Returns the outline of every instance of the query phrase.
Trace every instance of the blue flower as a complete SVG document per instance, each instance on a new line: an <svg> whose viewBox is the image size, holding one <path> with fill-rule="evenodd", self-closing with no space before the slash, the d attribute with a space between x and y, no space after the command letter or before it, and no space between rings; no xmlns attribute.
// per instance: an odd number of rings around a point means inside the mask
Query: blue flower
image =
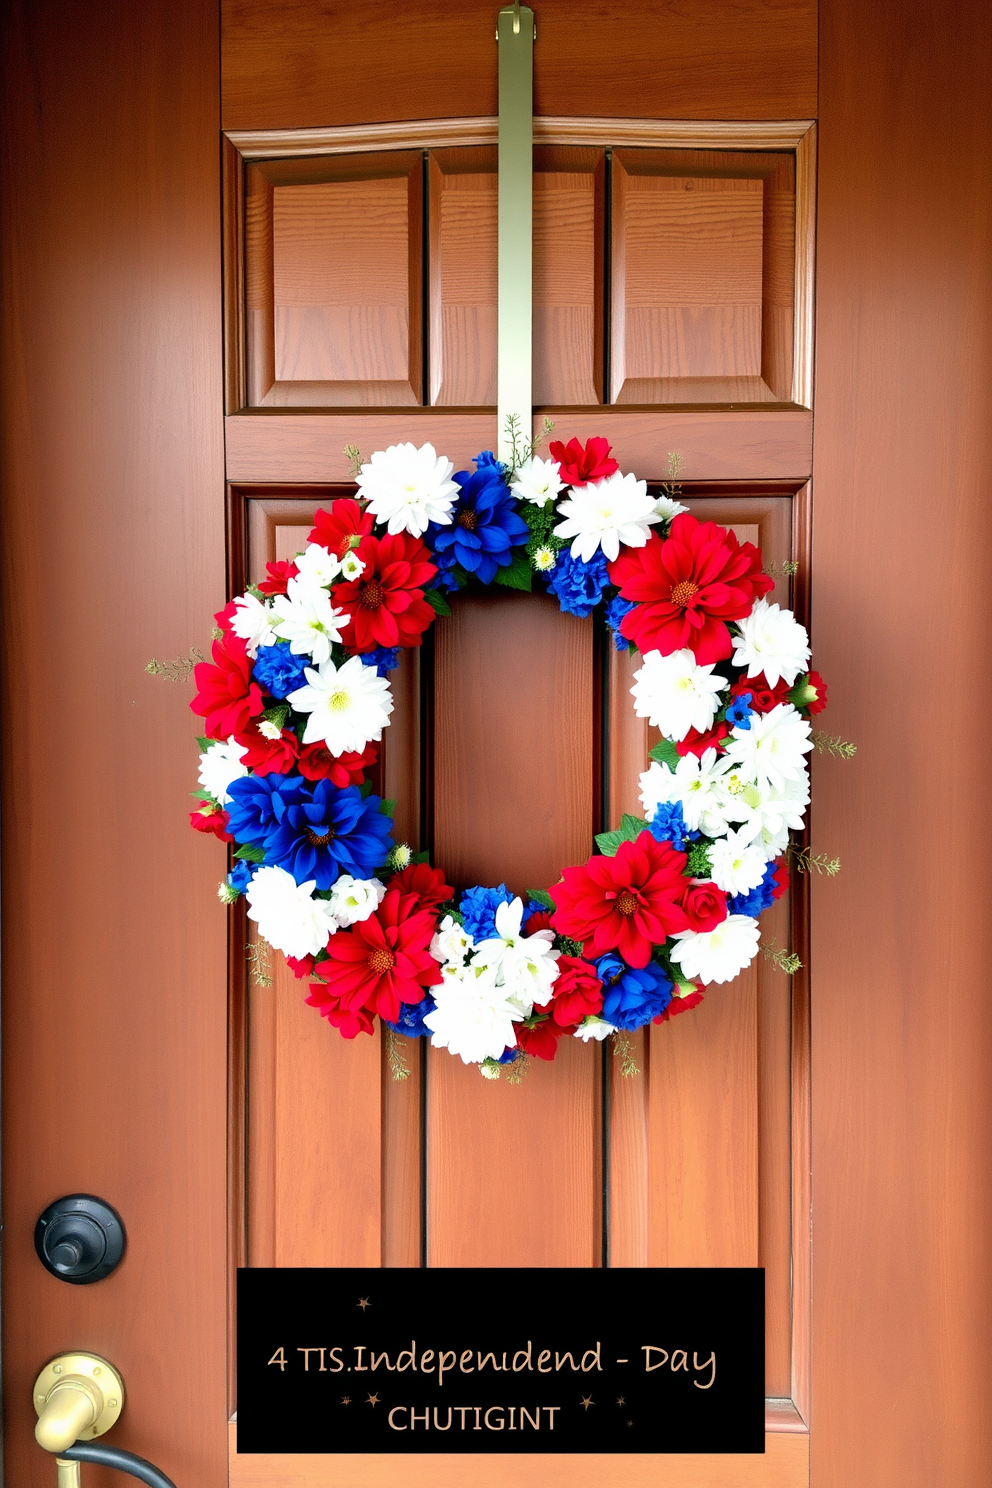
<svg viewBox="0 0 992 1488"><path fill-rule="evenodd" d="M502 904L511 902L513 897L504 883L495 888L476 886L466 891L461 898L459 909L463 917L464 928L476 942L496 937L495 910Z"/></svg>
<svg viewBox="0 0 992 1488"><path fill-rule="evenodd" d="M228 886L243 894L251 881L256 865L242 859L237 859L227 877Z"/></svg>
<svg viewBox="0 0 992 1488"><path fill-rule="evenodd" d="M680 802L657 804L649 826L652 836L659 842L668 841L676 850L683 851L686 840L696 840L700 835L698 831L690 831L685 824L682 806Z"/></svg>
<svg viewBox="0 0 992 1488"><path fill-rule="evenodd" d="M583 618L589 615L602 599L603 590L609 583L606 559L601 551L597 551L589 562L575 558L566 550L562 550L559 554L548 588L558 599L561 610Z"/></svg>
<svg viewBox="0 0 992 1488"><path fill-rule="evenodd" d="M492 583L499 568L509 566L512 560L512 547L526 542L530 535L527 525L515 510L515 500L507 487L501 467L480 456L477 461L479 468L473 473L462 471L455 474L454 479L460 487L458 499L452 510L452 525L441 527L431 524L428 540L435 554L442 581L447 588L454 587L449 572L456 563L484 584Z"/></svg>
<svg viewBox="0 0 992 1488"><path fill-rule="evenodd" d="M275 821L265 837L265 861L290 871L298 884L315 879L317 890L329 890L343 872L365 880L384 863L390 851L392 818L380 812L381 799L373 794L363 798L357 785L340 789L325 778L311 783L303 781L304 789L291 799L275 801Z"/></svg>
<svg viewBox="0 0 992 1488"><path fill-rule="evenodd" d="M630 641L620 633L620 624L627 613L636 608L635 602L625 599L618 593L610 601L605 612L605 617L607 625L613 634L615 647L618 652L627 651L630 647Z"/></svg>
<svg viewBox="0 0 992 1488"><path fill-rule="evenodd" d="M726 709L726 720L729 725L738 727L744 731L750 731L750 721L753 710L749 705L752 701L752 695L749 691L732 699Z"/></svg>
<svg viewBox="0 0 992 1488"><path fill-rule="evenodd" d="M511 1047L508 1046L498 1058L497 1063L504 1065L512 1063L517 1058L519 1051L515 1046Z"/></svg>
<svg viewBox="0 0 992 1488"><path fill-rule="evenodd" d="M385 676L398 666L399 648L378 647L371 652L360 655L364 666L376 668L379 676Z"/></svg>
<svg viewBox="0 0 992 1488"><path fill-rule="evenodd" d="M436 1004L432 995L427 995L417 1004L402 1004L399 1018L393 1023L386 1020L387 1026L395 1032L411 1038L430 1036L431 1031L424 1023L424 1017L435 1009Z"/></svg>
<svg viewBox="0 0 992 1488"><path fill-rule="evenodd" d="M231 798L227 806L229 821L228 830L238 843L263 847L270 831L278 824L288 804L306 797L306 782L298 775L286 775L272 772L264 776L248 775L231 782L227 790Z"/></svg>
<svg viewBox="0 0 992 1488"><path fill-rule="evenodd" d="M603 983L604 999L601 1017L618 1028L628 1031L632 1031L648 1023L665 1011L672 998L672 985L656 963L650 962L642 969L631 968L617 955L608 952L593 963L597 973Z"/></svg>
<svg viewBox="0 0 992 1488"><path fill-rule="evenodd" d="M267 688L274 698L283 699L292 691L304 684L304 669L312 664L312 658L305 655L293 655L288 642L277 642L271 645L260 647L253 668L253 678Z"/></svg>
<svg viewBox="0 0 992 1488"><path fill-rule="evenodd" d="M769 862L761 883L746 894L736 896L728 900L728 914L741 914L756 918L774 902L775 866L774 862Z"/></svg>

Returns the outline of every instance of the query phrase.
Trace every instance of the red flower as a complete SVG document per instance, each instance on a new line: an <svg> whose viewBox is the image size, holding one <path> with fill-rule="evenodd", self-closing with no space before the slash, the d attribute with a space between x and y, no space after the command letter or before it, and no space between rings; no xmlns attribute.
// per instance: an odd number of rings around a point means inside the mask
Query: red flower
<svg viewBox="0 0 992 1488"><path fill-rule="evenodd" d="M553 1021L562 1027L575 1028L587 1014L599 1013L603 1006L603 986L593 967L579 958L563 955L558 960L559 974L552 986L552 1003L550 1011Z"/></svg>
<svg viewBox="0 0 992 1488"><path fill-rule="evenodd" d="M600 480L618 471L618 462L610 456L609 441L601 437L595 437L588 440L584 448L577 438L572 438L567 446L560 441L551 441L549 448L552 459L559 463L559 473L563 482L576 487Z"/></svg>
<svg viewBox="0 0 992 1488"><path fill-rule="evenodd" d="M324 546L341 560L352 546L358 546L352 539L365 537L373 532L373 516L364 510L356 500L349 498L340 498L332 503L332 510L319 509L315 515L313 526L307 541Z"/></svg>
<svg viewBox="0 0 992 1488"><path fill-rule="evenodd" d="M402 533L380 537L365 536L356 551L366 567L358 579L337 584L332 591L334 605L350 613L352 619L342 631L342 643L353 653L364 654L380 646L386 648L419 646L424 632L435 617L435 611L423 597L423 588L438 573L429 550L419 539Z"/></svg>
<svg viewBox="0 0 992 1488"><path fill-rule="evenodd" d="M315 956L309 955L299 958L287 956L285 958L288 966L298 980L311 974L315 963Z"/></svg>
<svg viewBox="0 0 992 1488"><path fill-rule="evenodd" d="M774 688L770 686L762 672L751 678L742 678L732 684L729 695L734 698L750 692L751 696L750 706L756 713L768 713L778 704L787 702L791 690L784 678L780 678Z"/></svg>
<svg viewBox="0 0 992 1488"><path fill-rule="evenodd" d="M389 881L389 889L415 896L422 908L431 908L447 901L453 897L455 892L454 888L445 882L443 870L432 868L427 863L409 864Z"/></svg>
<svg viewBox="0 0 992 1488"><path fill-rule="evenodd" d="M437 917L422 908L414 896L389 889L375 914L347 930L341 929L327 942L327 959L316 968L328 985L312 984L308 1004L316 1006L333 1022L332 1011L340 1010L357 1013L360 1008L394 1022L399 1017L402 1003L416 1003L422 1000L425 988L441 982L439 965L428 952Z"/></svg>
<svg viewBox="0 0 992 1488"><path fill-rule="evenodd" d="M233 599L224 606L222 610L215 612L214 617L215 624L222 630L226 632L230 631L232 627L232 622L237 612L236 606Z"/></svg>
<svg viewBox="0 0 992 1488"><path fill-rule="evenodd" d="M667 540L653 534L643 548L625 550L609 567L610 579L619 586L622 596L637 605L623 617L620 630L643 653L656 648L664 656L684 648L690 648L701 666L731 657L733 643L726 623L749 615L754 598L773 589L773 579L761 573L761 552L750 543L739 544L734 534L712 522L701 522L685 512L674 519Z"/></svg>
<svg viewBox="0 0 992 1488"><path fill-rule="evenodd" d="M698 1006L703 999L703 994L698 989L681 997L676 996L671 999L665 1011L653 1019L653 1023L662 1023L679 1014Z"/></svg>
<svg viewBox="0 0 992 1488"><path fill-rule="evenodd" d="M677 753L682 756L692 753L700 757L707 749L714 748L718 750L722 749L722 741L729 735L729 728L725 721L719 721L709 730L703 733L691 727L685 737L676 743Z"/></svg>
<svg viewBox="0 0 992 1488"><path fill-rule="evenodd" d="M648 964L653 946L664 942L668 935L690 928L688 917L680 902L685 886L686 854L673 849L669 841L657 842L646 829L633 841L622 842L615 857L593 856L585 865L565 868L563 881L549 889L557 907L551 923L559 933L584 942L583 955L593 958L615 948L631 967L642 968Z"/></svg>
<svg viewBox="0 0 992 1488"><path fill-rule="evenodd" d="M342 789L351 784L361 784L365 777L365 771L374 765L378 757L378 745L370 742L361 753L347 751L338 756L332 755L324 743L314 743L304 747L299 753L298 768L303 777L312 780L328 777L334 785Z"/></svg>
<svg viewBox="0 0 992 1488"><path fill-rule="evenodd" d="M710 880L698 883L688 883L681 901L689 921L690 929L699 932L709 932L727 918L727 895Z"/></svg>
<svg viewBox="0 0 992 1488"><path fill-rule="evenodd" d="M246 748L246 753L242 756L241 763L259 775L275 772L283 774L290 773L297 760L298 742L294 731L283 729L278 739L267 739L259 730L257 724L252 723L246 731L236 737L236 743Z"/></svg>
<svg viewBox="0 0 992 1488"><path fill-rule="evenodd" d="M798 681L794 690L795 696L793 700L796 706L802 709L811 717L815 716L827 707L827 687L819 673L811 670L805 678Z"/></svg>
<svg viewBox="0 0 992 1488"><path fill-rule="evenodd" d="M275 562L266 562L267 577L256 585L260 592L269 595L286 594L289 579L296 576L298 572L297 566L293 560L284 560Z"/></svg>
<svg viewBox="0 0 992 1488"><path fill-rule="evenodd" d="M773 888L773 901L779 899L788 891L790 884L790 876L784 858L779 858L774 865Z"/></svg>
<svg viewBox="0 0 992 1488"><path fill-rule="evenodd" d="M264 707L262 690L251 678L251 665L244 641L228 632L222 640L215 641L212 648L213 664L201 661L193 671L199 692L189 706L197 714L205 718L207 736L214 739L224 739L245 731L251 717L260 714Z"/></svg>
<svg viewBox="0 0 992 1488"><path fill-rule="evenodd" d="M553 1060L557 1054L558 1041L563 1035L574 1034L576 1025L563 1026L550 1017L539 1020L531 1027L522 1022L515 1025L517 1033L516 1046L519 1050L547 1061Z"/></svg>
<svg viewBox="0 0 992 1488"><path fill-rule="evenodd" d="M551 912L542 909L533 913L527 920L522 933L526 937L534 934L540 930L551 929Z"/></svg>
<svg viewBox="0 0 992 1488"><path fill-rule="evenodd" d="M214 835L224 842L233 842L235 838L227 832L228 820L228 813L212 803L204 802L201 806L190 812L190 824L196 831Z"/></svg>
<svg viewBox="0 0 992 1488"><path fill-rule="evenodd" d="M374 1029L374 1015L367 1009L363 1007L352 1009L344 1005L344 998L334 996L322 982L312 982L310 995L305 999L307 1005L318 1007L322 1015L347 1039L353 1039L360 1033L372 1034Z"/></svg>

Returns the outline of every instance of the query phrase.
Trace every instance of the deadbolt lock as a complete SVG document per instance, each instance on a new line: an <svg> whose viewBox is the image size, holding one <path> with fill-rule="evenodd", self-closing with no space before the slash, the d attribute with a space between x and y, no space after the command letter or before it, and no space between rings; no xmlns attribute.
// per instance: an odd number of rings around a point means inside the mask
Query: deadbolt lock
<svg viewBox="0 0 992 1488"><path fill-rule="evenodd" d="M88 1353L67 1353L51 1360L40 1373L34 1384L34 1405L39 1418L35 1430L36 1439L45 1450L58 1454L65 1451L77 1441L89 1441L104 1434L117 1421L124 1403L124 1383L113 1365L100 1356Z"/></svg>

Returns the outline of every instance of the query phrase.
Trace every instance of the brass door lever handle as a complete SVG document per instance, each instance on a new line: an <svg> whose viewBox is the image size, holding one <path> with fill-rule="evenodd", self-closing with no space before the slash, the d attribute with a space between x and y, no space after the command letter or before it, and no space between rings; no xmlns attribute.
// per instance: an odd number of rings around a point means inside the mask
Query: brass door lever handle
<svg viewBox="0 0 992 1488"><path fill-rule="evenodd" d="M41 1372L34 1384L34 1403L39 1418L35 1430L36 1439L45 1450L59 1455L78 1441L89 1441L110 1429L119 1417L124 1401L123 1381L114 1366L100 1356L86 1353L71 1353L55 1357Z"/></svg>

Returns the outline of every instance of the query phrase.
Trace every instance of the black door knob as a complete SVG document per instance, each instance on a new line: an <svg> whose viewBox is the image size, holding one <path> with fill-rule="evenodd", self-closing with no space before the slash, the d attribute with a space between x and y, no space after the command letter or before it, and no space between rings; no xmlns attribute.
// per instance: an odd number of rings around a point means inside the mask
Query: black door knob
<svg viewBox="0 0 992 1488"><path fill-rule="evenodd" d="M60 1279L75 1284L87 1284L103 1279L115 1269L123 1256L126 1240L124 1225L118 1213L106 1202L92 1195L74 1194L61 1198L47 1208L38 1219L34 1236L36 1252L47 1270Z"/></svg>

